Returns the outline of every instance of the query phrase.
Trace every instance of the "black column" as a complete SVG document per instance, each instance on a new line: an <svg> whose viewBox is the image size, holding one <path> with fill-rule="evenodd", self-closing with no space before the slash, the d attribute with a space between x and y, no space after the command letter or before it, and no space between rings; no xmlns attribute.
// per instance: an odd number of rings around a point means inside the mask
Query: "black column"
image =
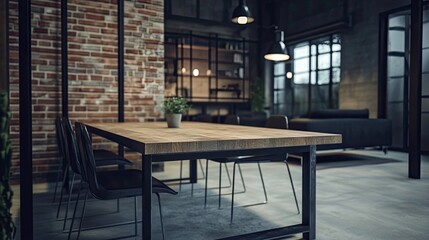
<svg viewBox="0 0 429 240"><path fill-rule="evenodd" d="M31 78L32 74L31 63L31 0L19 0L19 80L19 100L20 122L20 203L21 239L29 240L33 239L33 200L32 177L32 113L31 90Z"/></svg>
<svg viewBox="0 0 429 240"><path fill-rule="evenodd" d="M124 122L124 2L123 0L119 0L118 3L118 30L117 28L118 36L118 121L120 122Z"/></svg>
<svg viewBox="0 0 429 240"><path fill-rule="evenodd" d="M117 30L118 34L118 122L124 122L124 0L118 0L118 26ZM124 156L124 147L119 145L118 151L120 156Z"/></svg>
<svg viewBox="0 0 429 240"><path fill-rule="evenodd" d="M420 179L421 171L421 96L422 84L421 80L422 72L422 0L413 0L411 3L411 32L410 61L410 65L409 112L409 130L408 134L409 144L409 178Z"/></svg>
<svg viewBox="0 0 429 240"><path fill-rule="evenodd" d="M61 66L62 76L62 116L64 117L68 117L68 18L67 13L68 15L68 9L67 0L61 0L61 60L62 68Z"/></svg>

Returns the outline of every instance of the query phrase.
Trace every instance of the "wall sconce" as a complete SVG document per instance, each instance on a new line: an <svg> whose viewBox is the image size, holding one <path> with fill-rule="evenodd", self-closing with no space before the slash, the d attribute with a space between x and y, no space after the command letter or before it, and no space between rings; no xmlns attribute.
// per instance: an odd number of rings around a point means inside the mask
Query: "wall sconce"
<svg viewBox="0 0 429 240"><path fill-rule="evenodd" d="M240 0L239 3L239 5L234 9L231 21L234 23L241 24L239 25L249 24L253 22L254 20L250 11L246 4L246 1L244 0Z"/></svg>
<svg viewBox="0 0 429 240"><path fill-rule="evenodd" d="M284 42L284 32L280 30L278 30L276 26L274 32L275 36L275 40L271 46L270 46L269 50L264 56L265 60L276 61L285 61L289 59L290 57L288 54L286 46Z"/></svg>
<svg viewBox="0 0 429 240"><path fill-rule="evenodd" d="M195 77L199 76L199 70L198 69L194 69L192 73L194 77L195 75Z"/></svg>

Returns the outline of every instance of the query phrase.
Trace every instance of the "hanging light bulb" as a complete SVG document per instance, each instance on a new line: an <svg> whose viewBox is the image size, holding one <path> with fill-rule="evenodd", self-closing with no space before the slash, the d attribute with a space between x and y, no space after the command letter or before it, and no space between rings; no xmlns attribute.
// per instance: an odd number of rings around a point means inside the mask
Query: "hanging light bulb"
<svg viewBox="0 0 429 240"><path fill-rule="evenodd" d="M278 61L285 61L289 59L290 57L288 54L286 46L284 42L284 32L275 28L276 30L274 31L275 35L275 40L271 46L270 46L269 50L264 56L265 60Z"/></svg>
<svg viewBox="0 0 429 240"><path fill-rule="evenodd" d="M199 76L199 70L195 68L192 73L194 74L192 75L196 77Z"/></svg>
<svg viewBox="0 0 429 240"><path fill-rule="evenodd" d="M252 23L254 20L250 11L246 4L246 1L244 0L240 0L239 3L239 5L234 9L231 21L233 22L241 25L248 24Z"/></svg>

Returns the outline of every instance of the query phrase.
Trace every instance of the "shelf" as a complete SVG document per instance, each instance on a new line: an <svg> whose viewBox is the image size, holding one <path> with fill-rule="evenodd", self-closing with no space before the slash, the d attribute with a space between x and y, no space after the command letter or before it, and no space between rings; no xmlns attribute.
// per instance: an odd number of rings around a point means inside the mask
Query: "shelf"
<svg viewBox="0 0 429 240"><path fill-rule="evenodd" d="M249 102L249 99L245 99L239 98L241 99L233 98L220 98L216 99L202 98L187 98L188 103L192 104L196 104L200 103L205 104L209 103L216 104L222 103L226 104L237 103L245 104Z"/></svg>
<svg viewBox="0 0 429 240"><path fill-rule="evenodd" d="M243 62L225 61L217 61L218 64L222 65L226 64L233 65L239 65L239 66L243 65ZM167 56L165 56L164 59L173 60L181 61L180 60L182 59L186 61L190 61L191 59L191 58L187 57L183 58L179 57L179 58ZM192 61L200 61L209 62L207 58L193 58L192 57ZM211 60L213 61L209 61L213 64L217 63L216 62L215 60Z"/></svg>
<svg viewBox="0 0 429 240"><path fill-rule="evenodd" d="M224 64L237 65L242 66L243 64L243 62L236 62L230 61L232 62L224 61L218 61L218 64ZM216 63L216 61L212 61L212 63Z"/></svg>
<svg viewBox="0 0 429 240"><path fill-rule="evenodd" d="M247 79L236 77L220 76L218 76L218 80L229 80L240 81L247 80Z"/></svg>
<svg viewBox="0 0 429 240"><path fill-rule="evenodd" d="M176 74L178 75L172 74L164 74L167 76L184 77L191 77L191 75L187 74ZM193 76L192 74L192 78L209 78L209 77L213 78L217 77L214 75L209 75L211 76L205 75Z"/></svg>
<svg viewBox="0 0 429 240"><path fill-rule="evenodd" d="M241 89L232 89L224 88L226 89L220 88L211 88L210 90L210 94L216 93L217 94L219 92L232 92L236 94L237 95L237 99L241 98L240 97L241 91ZM217 98L219 98L218 96Z"/></svg>
<svg viewBox="0 0 429 240"><path fill-rule="evenodd" d="M177 57L179 58L168 56L169 57L165 56L164 59L168 59L175 60L177 59L177 61L180 61L181 59L189 61L192 59L188 57L181 58L183 57ZM193 61L202 61L209 62L207 58L197 58L193 57L192 60ZM212 61L210 62L214 62L216 61Z"/></svg>
<svg viewBox="0 0 429 240"><path fill-rule="evenodd" d="M243 51L243 49L231 49L218 47L218 51L221 52L238 53L243 54L243 53L247 54L248 51L246 50ZM209 46L193 45L192 46L192 50L203 51L209 51ZM187 44L183 44L183 50L184 49L191 49L191 45ZM216 49L215 42L213 40L213 46L211 46L211 48L214 52ZM167 43L165 44L175 45L176 43L165 42ZM177 47L181 49L182 45L179 43Z"/></svg>
<svg viewBox="0 0 429 240"><path fill-rule="evenodd" d="M218 75L218 80L229 80L238 81L249 80L247 79L237 77L219 76ZM171 74L165 73L165 76L170 77L189 77L192 75L184 74L180 74L174 75L176 74ZM200 75L198 76L192 76L192 78L207 78L211 77L214 80L216 77L216 75L209 75L211 76L205 75Z"/></svg>

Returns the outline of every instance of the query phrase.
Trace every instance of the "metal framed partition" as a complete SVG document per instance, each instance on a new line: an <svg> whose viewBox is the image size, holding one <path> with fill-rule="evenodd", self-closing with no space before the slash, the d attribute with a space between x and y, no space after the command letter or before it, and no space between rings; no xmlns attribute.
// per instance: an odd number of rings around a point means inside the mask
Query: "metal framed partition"
<svg viewBox="0 0 429 240"><path fill-rule="evenodd" d="M20 196L21 207L20 228L21 239L29 240L33 239L33 196L32 149L32 92L31 81L32 77L31 54L31 0L21 0L19 4L19 68L20 82L19 86L20 96L19 100L20 120ZM61 87L62 91L62 115L68 118L68 46L67 15L68 13L67 0L61 0L61 63L62 83ZM124 122L124 1L118 1L118 122ZM123 155L123 147L119 146L119 153Z"/></svg>

